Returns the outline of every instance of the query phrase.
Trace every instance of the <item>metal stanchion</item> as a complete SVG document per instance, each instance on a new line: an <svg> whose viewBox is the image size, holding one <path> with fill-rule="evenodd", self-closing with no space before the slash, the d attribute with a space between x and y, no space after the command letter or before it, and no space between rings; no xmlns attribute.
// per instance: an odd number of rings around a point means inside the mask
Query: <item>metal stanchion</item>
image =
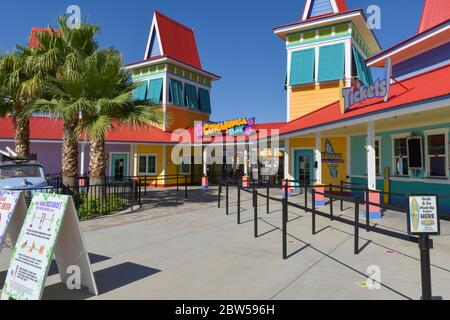
<svg viewBox="0 0 450 320"><path fill-rule="evenodd" d="M287 258L287 231L288 211L288 181L286 181L285 186L283 203L282 222L282 229L283 253L283 259L286 260Z"/></svg>
<svg viewBox="0 0 450 320"><path fill-rule="evenodd" d="M422 292L422 300L432 300L431 270L430 254L431 244L431 240L429 239L429 235L421 235L419 238L420 255L421 263L421 270Z"/></svg>
<svg viewBox="0 0 450 320"><path fill-rule="evenodd" d="M266 207L266 213L269 214L270 212L270 186L267 187L267 192Z"/></svg>
<svg viewBox="0 0 450 320"><path fill-rule="evenodd" d="M333 193L333 187L330 183L330 191L329 189L330 194L329 199L330 197L330 220L333 221L334 221L333 203L333 196L332 191Z"/></svg>
<svg viewBox="0 0 450 320"><path fill-rule="evenodd" d="M241 187L238 183L237 190L237 224L240 225L241 221Z"/></svg>
<svg viewBox="0 0 450 320"><path fill-rule="evenodd" d="M368 188L366 191L365 199L366 203L365 207L366 211L366 231L369 232L370 230L370 192Z"/></svg>
<svg viewBox="0 0 450 320"><path fill-rule="evenodd" d="M341 197L340 204L340 210L341 212L344 211L344 201L343 197L344 193L344 189L343 187L344 183L341 179L340 186L340 193Z"/></svg>
<svg viewBox="0 0 450 320"><path fill-rule="evenodd" d="M226 215L229 215L229 183L227 180L226 185Z"/></svg>
<svg viewBox="0 0 450 320"><path fill-rule="evenodd" d="M254 212L254 237L257 238L258 236L258 209L257 200L257 190L255 189L253 189L253 194Z"/></svg>
<svg viewBox="0 0 450 320"><path fill-rule="evenodd" d="M355 209L355 229L354 234L355 232L354 239L354 254L357 255L359 254L359 201L358 197L355 197L354 203Z"/></svg>
<svg viewBox="0 0 450 320"><path fill-rule="evenodd" d="M315 235L316 233L316 208L315 201L313 201L312 204L312 235ZM312 190L312 196L314 200L315 198L315 189Z"/></svg>

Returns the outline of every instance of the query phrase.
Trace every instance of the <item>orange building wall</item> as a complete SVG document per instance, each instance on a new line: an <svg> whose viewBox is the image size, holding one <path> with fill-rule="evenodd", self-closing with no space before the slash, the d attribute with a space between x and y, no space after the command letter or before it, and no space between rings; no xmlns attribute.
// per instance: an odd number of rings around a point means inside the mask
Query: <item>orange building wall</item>
<svg viewBox="0 0 450 320"><path fill-rule="evenodd" d="M210 120L210 115L208 114L192 111L188 109L182 109L174 107L167 107L167 116L168 122L166 126L166 130L171 131L178 129L182 129L192 127L194 126L194 122L198 121L202 121L206 122Z"/></svg>
<svg viewBox="0 0 450 320"><path fill-rule="evenodd" d="M296 88L293 88L290 96L290 119L291 121L310 113L316 110L332 103L340 100L340 90L339 83L335 83L314 85Z"/></svg>

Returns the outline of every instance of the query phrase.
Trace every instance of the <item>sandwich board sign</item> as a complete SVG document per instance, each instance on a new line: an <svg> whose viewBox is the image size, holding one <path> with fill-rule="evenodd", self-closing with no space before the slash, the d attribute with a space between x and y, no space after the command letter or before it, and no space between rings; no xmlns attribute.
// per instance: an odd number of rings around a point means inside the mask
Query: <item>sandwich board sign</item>
<svg viewBox="0 0 450 320"><path fill-rule="evenodd" d="M438 211L438 201L436 195L410 195L409 198L408 223L408 231L410 235L440 235L440 221Z"/></svg>
<svg viewBox="0 0 450 320"><path fill-rule="evenodd" d="M25 218L27 209L25 200L22 192L14 191L0 190L0 252L2 251L5 240L8 234L12 244L12 246L15 246L18 237L24 220Z"/></svg>
<svg viewBox="0 0 450 320"><path fill-rule="evenodd" d="M68 267L75 266L80 270L80 282L81 286L87 287L92 294L99 295L84 242L79 226L78 218L72 197L63 195L38 193L33 198L14 249L10 265L1 298L3 300L41 300L51 262L54 255L59 270L62 282L66 284L69 276L66 272Z"/></svg>

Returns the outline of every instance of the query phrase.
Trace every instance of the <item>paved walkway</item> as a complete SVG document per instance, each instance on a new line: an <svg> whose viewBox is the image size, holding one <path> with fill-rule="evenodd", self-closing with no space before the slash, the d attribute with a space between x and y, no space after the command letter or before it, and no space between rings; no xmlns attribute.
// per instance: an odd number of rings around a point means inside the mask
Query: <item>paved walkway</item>
<svg viewBox="0 0 450 320"><path fill-rule="evenodd" d="M113 216L98 220L83 222L82 227L101 296L93 297L83 293L67 291L59 281L56 270L52 270L44 294L44 299L268 299L419 299L421 295L419 254L418 245L400 239L361 230L361 252L359 256L353 255L353 226L317 217L317 229L321 231L315 236L311 236L311 215L296 209L290 209L289 238L289 259L284 261L281 256L281 212L279 204L272 205L269 215L265 214L266 208L260 200L259 238L253 239L253 212L249 194L243 194L242 217L243 225L236 225L236 204L230 205L230 215L226 217L224 209L217 209L215 190L206 192L207 197L202 197L202 191L193 191L191 200L176 200L171 206L154 204L137 213ZM435 248L432 252L432 264L433 294L450 300L450 223L444 222L442 226L443 236L435 238ZM388 212L379 226L405 236L406 224L404 214ZM381 271L381 290L369 290L366 286L369 266L377 266ZM0 254L0 270L7 270L10 250L6 249ZM350 219L354 210L347 204L345 212L335 212ZM302 204L302 196L291 200ZM202 203L194 201L195 197L204 198ZM235 193L232 189L231 202L235 202ZM1 286L4 276L4 271L0 281Z"/></svg>

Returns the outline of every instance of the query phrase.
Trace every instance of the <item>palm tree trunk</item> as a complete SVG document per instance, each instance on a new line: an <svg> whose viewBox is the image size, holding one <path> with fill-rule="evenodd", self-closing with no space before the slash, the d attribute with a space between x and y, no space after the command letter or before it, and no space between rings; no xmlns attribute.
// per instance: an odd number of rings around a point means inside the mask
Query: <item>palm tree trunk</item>
<svg viewBox="0 0 450 320"><path fill-rule="evenodd" d="M73 187L77 185L78 161L78 138L76 134L75 134L78 123L78 119L68 119L64 121L63 130L62 158L62 177L64 186Z"/></svg>
<svg viewBox="0 0 450 320"><path fill-rule="evenodd" d="M89 193L91 196L102 197L104 196L104 188L99 186L104 186L105 181L105 177L106 163L107 159L105 147L105 137L99 138L92 138L90 142L90 165L89 163L90 172L89 176L90 180L89 185ZM93 188L92 186L98 186Z"/></svg>
<svg viewBox="0 0 450 320"><path fill-rule="evenodd" d="M19 157L26 158L30 157L30 127L28 118L23 118L16 114L12 117L15 133L15 151Z"/></svg>

